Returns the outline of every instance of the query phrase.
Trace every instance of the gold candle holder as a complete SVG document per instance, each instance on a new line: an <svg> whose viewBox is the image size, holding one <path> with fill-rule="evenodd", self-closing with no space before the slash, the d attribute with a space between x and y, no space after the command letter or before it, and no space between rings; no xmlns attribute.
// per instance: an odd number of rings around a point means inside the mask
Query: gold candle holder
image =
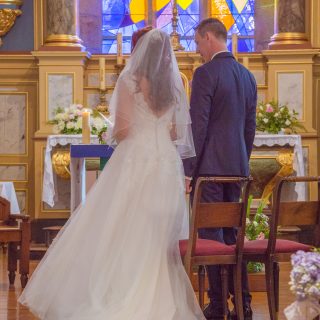
<svg viewBox="0 0 320 320"><path fill-rule="evenodd" d="M178 21L178 16L177 1L175 0L173 0L173 4L172 15L173 15L172 20L172 28L173 30L171 34L170 33L171 43L174 51L184 50L184 48L180 43L180 35L177 31Z"/></svg>
<svg viewBox="0 0 320 320"><path fill-rule="evenodd" d="M99 92L99 103L96 107L96 110L103 114L105 116L109 116L110 114L109 110L108 109L107 101L106 100L106 96L105 96L108 90L106 87L104 90L100 89Z"/></svg>

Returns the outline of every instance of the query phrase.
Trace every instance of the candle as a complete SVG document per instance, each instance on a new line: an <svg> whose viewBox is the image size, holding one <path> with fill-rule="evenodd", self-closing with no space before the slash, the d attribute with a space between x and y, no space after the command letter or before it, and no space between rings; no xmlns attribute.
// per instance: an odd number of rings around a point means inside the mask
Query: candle
<svg viewBox="0 0 320 320"><path fill-rule="evenodd" d="M238 47L238 37L236 33L233 33L232 36L232 53L236 59L237 61Z"/></svg>
<svg viewBox="0 0 320 320"><path fill-rule="evenodd" d="M105 90L105 58L101 57L99 59L99 66L100 82L100 88L101 90Z"/></svg>
<svg viewBox="0 0 320 320"><path fill-rule="evenodd" d="M90 124L90 113L87 109L84 109L83 113L82 111L82 143L85 144L90 144L90 135L91 131Z"/></svg>
<svg viewBox="0 0 320 320"><path fill-rule="evenodd" d="M122 33L117 33L117 64L121 64L123 63L122 50Z"/></svg>
<svg viewBox="0 0 320 320"><path fill-rule="evenodd" d="M248 70L249 66L249 58L247 57L243 57L243 61L242 62L243 66L247 68Z"/></svg>

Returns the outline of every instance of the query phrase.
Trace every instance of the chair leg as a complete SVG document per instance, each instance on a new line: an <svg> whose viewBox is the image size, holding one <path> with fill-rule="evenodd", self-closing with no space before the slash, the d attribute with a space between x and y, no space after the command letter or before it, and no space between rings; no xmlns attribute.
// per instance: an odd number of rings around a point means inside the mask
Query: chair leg
<svg viewBox="0 0 320 320"><path fill-rule="evenodd" d="M278 262L274 262L273 266L274 268L274 276L275 294L275 308L277 315L279 311L279 273L280 271L279 264Z"/></svg>
<svg viewBox="0 0 320 320"><path fill-rule="evenodd" d="M205 283L205 267L201 265L198 268L198 276L199 294L199 304L201 309L203 310L204 306L204 301Z"/></svg>
<svg viewBox="0 0 320 320"><path fill-rule="evenodd" d="M23 289L26 285L28 280L29 268L30 248L30 242L31 234L30 223L28 222L24 222L21 227L22 227L22 238L20 248L20 262L19 267L21 283Z"/></svg>
<svg viewBox="0 0 320 320"><path fill-rule="evenodd" d="M265 265L265 269L266 285L268 302L270 319L273 320L277 320L275 296L274 269L273 262L271 261L266 261Z"/></svg>
<svg viewBox="0 0 320 320"><path fill-rule="evenodd" d="M244 319L244 315L243 310L244 310L243 306L242 287L242 275L241 264L237 265L233 265L232 267L233 272L234 292L235 307L238 320L242 320Z"/></svg>
<svg viewBox="0 0 320 320"><path fill-rule="evenodd" d="M222 295L223 309L224 319L227 319L228 308L227 307L228 301L227 303L228 297L228 273L227 266L223 265L221 265L221 275L222 291Z"/></svg>
<svg viewBox="0 0 320 320"><path fill-rule="evenodd" d="M8 243L8 271L9 281L10 285L13 285L15 280L15 277L17 269L17 243L13 242L9 242L11 243Z"/></svg>

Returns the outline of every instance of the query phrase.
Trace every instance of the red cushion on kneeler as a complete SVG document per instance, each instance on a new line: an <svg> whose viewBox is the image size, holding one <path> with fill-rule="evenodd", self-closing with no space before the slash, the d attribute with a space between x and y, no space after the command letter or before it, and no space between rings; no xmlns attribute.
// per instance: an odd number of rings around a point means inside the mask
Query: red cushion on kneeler
<svg viewBox="0 0 320 320"><path fill-rule="evenodd" d="M233 247L217 241L211 240L201 239L197 239L195 254L197 256L221 255L231 255L235 253L235 248ZM180 252L183 257L186 254L188 241L189 240L180 240L179 242Z"/></svg>
<svg viewBox="0 0 320 320"><path fill-rule="evenodd" d="M311 246L303 244L298 242L282 239L278 239L276 242L276 246L275 251L277 253L293 253L299 250L308 251L312 248ZM261 254L265 253L267 249L268 242L267 238L262 240L258 240L246 241L244 244L244 254Z"/></svg>

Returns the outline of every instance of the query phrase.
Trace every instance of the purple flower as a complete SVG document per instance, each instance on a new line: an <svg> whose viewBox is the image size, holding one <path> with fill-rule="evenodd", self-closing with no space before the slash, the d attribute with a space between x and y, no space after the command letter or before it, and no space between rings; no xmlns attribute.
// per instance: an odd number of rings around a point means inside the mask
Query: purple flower
<svg viewBox="0 0 320 320"><path fill-rule="evenodd" d="M290 276L290 289L296 294L299 299L304 299L308 297L320 299L320 252L311 252L297 251L291 258L291 262L293 267Z"/></svg>

